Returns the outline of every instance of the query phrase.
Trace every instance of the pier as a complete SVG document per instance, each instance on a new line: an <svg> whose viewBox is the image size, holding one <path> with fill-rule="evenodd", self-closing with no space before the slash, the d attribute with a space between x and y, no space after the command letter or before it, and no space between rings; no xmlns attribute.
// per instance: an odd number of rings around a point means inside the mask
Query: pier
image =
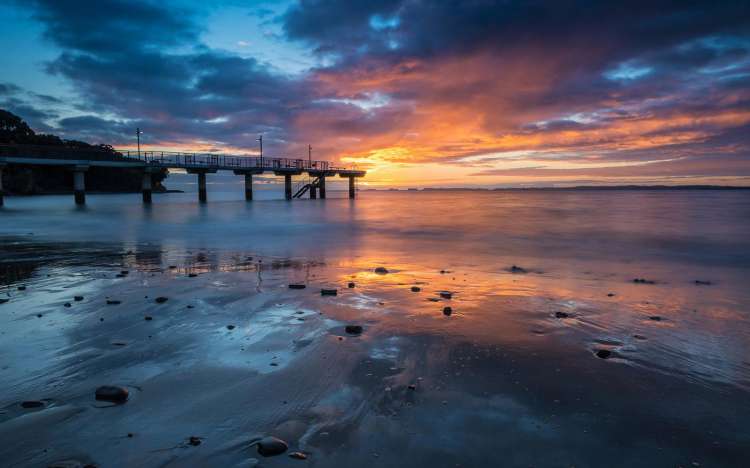
<svg viewBox="0 0 750 468"><path fill-rule="evenodd" d="M284 193L287 201L307 196L311 199L326 199L326 178L337 177L348 179L348 193L350 200L356 197L356 179L366 176L366 171L336 167L326 161L297 158L278 158L193 152L115 150L111 151L34 145L0 145L0 207L3 203L2 170L9 165L36 166L63 166L73 173L73 188L75 204L85 204L86 192L86 174L90 167L128 168L142 170L142 201L146 204L152 203L153 182L152 176L155 172L172 169L180 169L197 176L199 201L204 204L208 199L206 175L220 171L231 171L236 175L244 177L245 189L245 199L250 202L253 198L253 175L271 174L284 178ZM309 176L294 183L293 176Z"/></svg>

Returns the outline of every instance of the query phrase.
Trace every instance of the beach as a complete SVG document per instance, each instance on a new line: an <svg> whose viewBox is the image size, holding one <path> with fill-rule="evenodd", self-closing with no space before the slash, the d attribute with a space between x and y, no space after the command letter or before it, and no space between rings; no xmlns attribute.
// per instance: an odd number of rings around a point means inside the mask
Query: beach
<svg viewBox="0 0 750 468"><path fill-rule="evenodd" d="M328 200L259 200L247 204L233 187L224 193L209 192L209 204L198 205L193 192L155 195L153 207L142 207L136 195L91 195L85 208L75 208L68 197L12 198L0 213L0 426L3 466L48 466L71 460L103 467L304 466L536 466L743 466L750 454L750 362L746 353L750 342L750 193L744 191L361 192L355 201L332 195ZM128 389L127 401L116 404L95 399L95 390L105 384ZM263 456L254 442L269 435L285 441L289 448L278 456Z"/></svg>

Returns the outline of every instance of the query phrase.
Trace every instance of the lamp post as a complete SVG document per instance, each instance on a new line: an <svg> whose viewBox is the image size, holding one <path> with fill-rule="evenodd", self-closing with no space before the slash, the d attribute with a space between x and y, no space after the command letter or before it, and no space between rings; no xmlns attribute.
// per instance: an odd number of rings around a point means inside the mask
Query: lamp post
<svg viewBox="0 0 750 468"><path fill-rule="evenodd" d="M259 141L260 149L260 164L262 168L263 166L263 135L261 134L257 140Z"/></svg>
<svg viewBox="0 0 750 468"><path fill-rule="evenodd" d="M311 145L308 145L308 166L311 167L311 153L312 149Z"/></svg>
<svg viewBox="0 0 750 468"><path fill-rule="evenodd" d="M142 133L140 130L139 126L136 130L137 142L137 147L138 155L139 159L141 155L140 144L140 136Z"/></svg>

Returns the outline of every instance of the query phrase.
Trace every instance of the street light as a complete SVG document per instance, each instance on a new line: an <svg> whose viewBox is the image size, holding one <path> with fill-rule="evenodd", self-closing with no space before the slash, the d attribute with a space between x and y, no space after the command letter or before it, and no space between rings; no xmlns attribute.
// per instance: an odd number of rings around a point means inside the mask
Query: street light
<svg viewBox="0 0 750 468"><path fill-rule="evenodd" d="M140 136L142 133L139 127L136 130L137 142L138 154L139 159L141 155L140 144Z"/></svg>
<svg viewBox="0 0 750 468"><path fill-rule="evenodd" d="M311 153L312 149L311 145L308 145L308 162L310 168L311 166Z"/></svg>
<svg viewBox="0 0 750 468"><path fill-rule="evenodd" d="M261 134L257 140L258 142L259 140L260 150L260 164L262 168L263 166L263 135Z"/></svg>

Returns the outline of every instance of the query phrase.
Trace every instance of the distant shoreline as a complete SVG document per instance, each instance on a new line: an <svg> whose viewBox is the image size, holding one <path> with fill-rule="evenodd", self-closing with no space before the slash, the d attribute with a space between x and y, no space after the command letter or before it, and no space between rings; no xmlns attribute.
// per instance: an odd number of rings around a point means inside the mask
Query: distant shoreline
<svg viewBox="0 0 750 468"><path fill-rule="evenodd" d="M731 186L709 185L680 185L676 186L656 185L624 185L620 186L583 186L561 187L518 187L496 188L427 188L416 189L414 188L402 189L360 189L364 191L391 192L423 192L446 191L477 191L482 192L505 191L654 191L661 190L665 191L682 190L750 190L750 186Z"/></svg>

